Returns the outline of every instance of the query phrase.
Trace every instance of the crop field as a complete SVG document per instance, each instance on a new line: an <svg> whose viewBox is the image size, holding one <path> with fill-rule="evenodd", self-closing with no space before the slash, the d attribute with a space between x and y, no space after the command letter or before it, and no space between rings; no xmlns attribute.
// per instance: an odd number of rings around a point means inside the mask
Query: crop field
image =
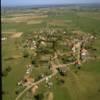
<svg viewBox="0 0 100 100"><path fill-rule="evenodd" d="M18 99L15 98L27 87L18 86L18 82L24 78L27 68L28 65L32 64L33 68L31 74L32 79L36 81L35 82L39 80L39 76L44 73L46 75L52 74L51 73L51 69L50 71L48 67L49 65L49 60L55 49L56 48L60 55L64 55L63 54L67 55L65 61L66 63L70 53L70 45L74 40L74 38L80 38L82 34L83 35L86 34L92 35L96 38L95 40L91 40L91 43L88 43L86 48L88 48L89 54L91 58L81 65L81 68L79 69L74 65L70 65L70 69L66 74L65 76L60 75L59 73L50 79L50 81L53 85L49 88L45 81L39 84L38 83L38 88L36 90L35 94L31 94L31 89L23 94L19 100L95 100L100 100L100 9L95 11L90 8L83 10L77 9L75 8L71 9L67 7L54 7L52 8L43 8L33 9L29 8L21 10L11 10L11 11L8 9L1 13L3 13L1 17L2 25L2 33L1 31L2 45L2 94L3 100L18 100ZM39 46L38 51L31 46L31 41L32 39L36 41L41 44ZM61 59L58 55L59 62L59 63L63 63L62 59L66 56L61 56L62 57ZM52 41L57 37L57 42L53 45ZM43 40L41 43L39 41L39 37ZM46 41L46 35L48 39L47 38L48 43L43 42ZM53 36L51 31L55 31ZM55 62L57 62L58 61L56 58ZM48 35L49 32L52 35ZM52 47L55 46L54 48Z"/></svg>

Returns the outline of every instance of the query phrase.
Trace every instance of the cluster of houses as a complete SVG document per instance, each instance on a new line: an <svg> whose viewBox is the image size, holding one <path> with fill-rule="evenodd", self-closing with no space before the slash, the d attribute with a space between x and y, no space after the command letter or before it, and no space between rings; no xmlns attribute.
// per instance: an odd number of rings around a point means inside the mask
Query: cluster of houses
<svg viewBox="0 0 100 100"><path fill-rule="evenodd" d="M81 65L81 61L84 62L86 61L89 55L89 53L85 46L86 43L90 42L90 40L95 39L95 37L91 35L87 34L89 35L83 36L83 39L82 40L78 40L78 39L73 40L72 53L72 54L76 59L76 64Z"/></svg>
<svg viewBox="0 0 100 100"><path fill-rule="evenodd" d="M49 89L50 88L53 86L53 82L50 82L49 77L46 77L45 81Z"/></svg>
<svg viewBox="0 0 100 100"><path fill-rule="evenodd" d="M95 38L93 36L89 36L89 37L84 38L86 39L82 38L84 39L82 40L77 39L71 40L72 44L73 44L71 50L72 48L71 52L72 50L72 57L73 55L76 59L76 60L75 64L80 66L81 64L81 62L85 62L87 59L89 53L87 49L86 49L84 45L86 41L87 43L88 39L88 38L93 39ZM53 57L51 56L47 56L47 55L39 57L43 60L48 59L49 62L50 60L50 70L52 69L53 71L52 72L56 71L55 70L59 72L62 76L65 76L67 71L67 68L62 64L60 68L59 65L59 64L60 63L56 64L55 63L57 60L58 59L59 59L58 57L58 53L56 52L55 51ZM18 85L27 86L31 85L32 83L36 81L37 80L35 80L30 76L32 71L33 67L32 65L27 65L27 68L26 73L24 79L19 82L18 81ZM38 41L39 39L43 41L40 41L41 46L45 46L48 45L48 42L46 42L47 40L43 37L45 36L40 35L39 38L36 34L36 37L38 40L34 39L30 39L26 41L28 42L26 42L28 47L31 49L37 49L37 43ZM53 83L49 81L49 77L46 77L45 80L46 84L49 88L54 85L53 84ZM35 85L32 89L33 95L34 93L38 88L37 84L36 87ZM39 78L39 80L45 77L44 73L43 75L42 73L41 78ZM54 31L52 32L50 32L48 33L52 35ZM43 32L44 31L39 32L42 34ZM63 33L66 34L65 30ZM58 60L58 62L60 61ZM68 42L68 39L67 40ZM70 46L69 47L70 49Z"/></svg>
<svg viewBox="0 0 100 100"><path fill-rule="evenodd" d="M23 81L23 85L22 83L23 87L29 86L35 81L33 77L30 75L25 75Z"/></svg>
<svg viewBox="0 0 100 100"><path fill-rule="evenodd" d="M8 39L6 37L2 37L1 40L4 41Z"/></svg>
<svg viewBox="0 0 100 100"><path fill-rule="evenodd" d="M33 66L29 64L30 65L25 66L27 67L26 74L25 74L23 79L17 83L18 86L22 86L25 87L29 86L37 80L35 79L31 76L31 71L32 73ZM43 79L41 78L47 77L45 79L46 85L46 87L47 85L49 89L53 84L53 83L48 80L52 77L48 77L44 76L46 75L42 74L40 75L38 80ZM35 91L38 87L38 85L34 86L32 88L32 94L34 90Z"/></svg>
<svg viewBox="0 0 100 100"><path fill-rule="evenodd" d="M28 65L26 66L27 68L26 73L24 77L25 78L18 82L18 85L22 85L24 87L29 85L33 83L31 82L34 82L34 80L31 75L31 74L33 67L32 65Z"/></svg>
<svg viewBox="0 0 100 100"><path fill-rule="evenodd" d="M22 80L18 82L18 86L20 86L20 85L24 87L31 85L34 81L35 80L31 77L33 76L27 75L26 74Z"/></svg>
<svg viewBox="0 0 100 100"><path fill-rule="evenodd" d="M75 58L76 58L77 62L77 64L81 65L79 64L81 64L81 60L86 60L87 54L88 56L88 52L83 46L82 48L82 43L83 42L79 41L75 43L74 44L72 48L72 53Z"/></svg>
<svg viewBox="0 0 100 100"><path fill-rule="evenodd" d="M34 41L33 39L30 49L36 49L37 48L36 43L35 39Z"/></svg>
<svg viewBox="0 0 100 100"><path fill-rule="evenodd" d="M30 74L32 71L33 67L34 66L30 65L25 66L27 67L26 74Z"/></svg>

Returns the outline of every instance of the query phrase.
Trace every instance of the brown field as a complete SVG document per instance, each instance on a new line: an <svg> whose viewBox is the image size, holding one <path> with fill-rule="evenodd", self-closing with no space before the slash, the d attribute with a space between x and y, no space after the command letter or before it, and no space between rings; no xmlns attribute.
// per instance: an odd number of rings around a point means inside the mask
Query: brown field
<svg viewBox="0 0 100 100"><path fill-rule="evenodd" d="M31 20L36 20L42 18L47 18L48 16L49 15L45 15L37 16L39 15L35 15L33 16L19 16L11 18L1 18L2 23L3 22L8 22L6 23L13 22L23 22Z"/></svg>
<svg viewBox="0 0 100 100"><path fill-rule="evenodd" d="M55 20L51 20L48 22L50 25L54 25L63 26L67 23L63 20L59 20L53 19Z"/></svg>
<svg viewBox="0 0 100 100"><path fill-rule="evenodd" d="M22 32L18 32L14 33L11 37L12 38L18 38L24 33Z"/></svg>

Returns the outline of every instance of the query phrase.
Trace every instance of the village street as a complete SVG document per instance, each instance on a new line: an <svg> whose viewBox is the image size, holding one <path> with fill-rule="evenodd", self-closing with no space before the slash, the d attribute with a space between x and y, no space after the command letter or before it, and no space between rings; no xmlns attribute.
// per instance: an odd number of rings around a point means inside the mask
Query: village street
<svg viewBox="0 0 100 100"><path fill-rule="evenodd" d="M52 74L43 78L36 82L34 82L30 85L25 88L16 98L15 100L19 100L20 97L23 97L21 96L31 88L34 86L39 84L46 80L48 78L49 79L56 75L58 72L57 68L66 67L67 67L67 70L70 70L68 66L71 65L75 64L76 62L75 61L67 64L59 64L59 61L57 56L53 58L53 60L56 59L58 64L54 64L51 60L51 66ZM86 40L82 40L77 43L78 44L79 44L77 48L78 48L77 57L77 61L81 62L80 59L80 54L81 52L80 51L82 43L83 42L89 41L88 40L88 38L84 39ZM75 45L74 44L74 46L75 46Z"/></svg>
<svg viewBox="0 0 100 100"><path fill-rule="evenodd" d="M43 78L36 82L31 84L31 85L27 87L17 96L15 100L19 100L20 97L31 88L36 85L37 85L46 80L46 78L51 78L57 74L59 72L55 69L55 71L52 71L54 72L50 75ZM61 64L57 67L58 66L52 66L55 68L58 68L62 66L67 67L70 65L75 64L75 62L71 62L73 63L65 64Z"/></svg>

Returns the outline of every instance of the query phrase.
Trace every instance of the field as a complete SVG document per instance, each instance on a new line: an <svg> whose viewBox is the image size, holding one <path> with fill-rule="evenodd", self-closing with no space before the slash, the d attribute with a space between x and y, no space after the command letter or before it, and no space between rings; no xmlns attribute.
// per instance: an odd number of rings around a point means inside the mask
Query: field
<svg viewBox="0 0 100 100"><path fill-rule="evenodd" d="M44 98L39 99L35 99L33 95L31 95L30 91L23 95L23 97L19 100L45 100L46 97L44 96L47 92L51 92L51 98L53 98L53 100L100 100L100 9L95 11L88 8L88 9L84 10L76 9L77 8L70 9L67 7L60 7L56 8L45 8L31 9L27 9L16 11L18 10L12 11L8 10L1 16L2 24L2 37L0 38L6 38L6 40L2 40L2 90L2 94L3 100L15 100L18 94L16 94L16 90L22 91L24 88L17 85L18 81L22 80L27 68L26 66L30 64L32 59L34 58L33 55L35 55L35 50L31 50L28 48L24 48L23 46L26 40L32 38L40 32L40 36L41 34L44 36L47 34L44 32L43 34L42 30L48 32L50 30L60 30L60 34L56 35L63 38L62 34L62 30L67 32L68 37L69 37L73 36L73 32L76 32L76 35L79 31L79 33L78 37L82 32L88 34L88 33L95 36L96 38L94 42L90 45L93 49L94 50L89 49L89 51L92 56L96 56L96 58L94 59L89 59L86 63L82 64L82 66L80 70L79 70L72 65L70 66L71 70L69 71L68 72L66 76L62 76L58 73L57 75L50 80L51 81L53 82L53 86L50 88L46 87L46 86L45 82L39 84L39 89L37 89L36 94L43 94ZM48 63L43 64L40 62L36 62L38 63L38 67L34 67L32 71L32 75L34 79L37 79L40 74L43 73L51 73L48 69ZM43 55L45 54L45 55L44 58L46 60L50 58L46 58L46 54L42 52L41 48L40 50L41 52L36 59L40 59L41 55ZM59 50L62 49L66 51L67 49L70 50L66 47L60 46L58 45L57 49ZM47 49L51 54L53 52L52 49L48 50L48 49L51 45L50 43ZM60 83L59 80L64 80L64 83ZM47 100L52 100L49 96ZM58 42L60 41L59 39ZM8 72L7 70L8 67Z"/></svg>

